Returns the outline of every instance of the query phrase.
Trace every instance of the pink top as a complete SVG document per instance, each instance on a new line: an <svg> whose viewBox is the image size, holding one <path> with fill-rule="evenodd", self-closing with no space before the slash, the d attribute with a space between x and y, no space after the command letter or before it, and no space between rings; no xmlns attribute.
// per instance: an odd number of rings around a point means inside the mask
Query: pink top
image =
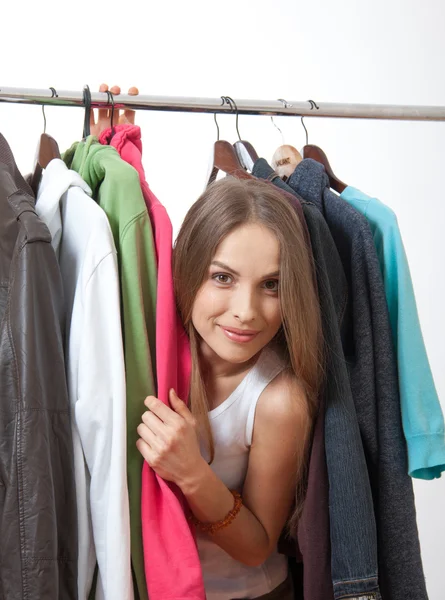
<svg viewBox="0 0 445 600"><path fill-rule="evenodd" d="M142 476L142 488L141 507L145 570L148 592L150 600L206 600L200 562L194 536L186 518L186 503L178 487L162 479L144 462ZM156 321L156 371L158 391L158 398L168 405L168 395L170 388L174 388L181 399L188 401L191 361L188 339L176 310L172 271L172 225L165 208L151 191L146 181L142 161L141 127L129 124L115 125L115 134L111 139L110 145L116 148L122 158L136 169L139 175L142 190L152 224L156 247L158 271ZM111 136L111 129L106 129L100 136L100 143L107 145Z"/></svg>

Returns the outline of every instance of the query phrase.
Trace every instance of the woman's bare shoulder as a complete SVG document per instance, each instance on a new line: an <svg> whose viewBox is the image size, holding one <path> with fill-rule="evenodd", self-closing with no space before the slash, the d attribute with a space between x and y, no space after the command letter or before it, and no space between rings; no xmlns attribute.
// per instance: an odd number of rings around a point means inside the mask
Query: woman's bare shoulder
<svg viewBox="0 0 445 600"><path fill-rule="evenodd" d="M270 382L261 395L257 405L255 421L255 426L266 427L271 426L275 427L296 428L298 429L303 428L310 427L310 415L306 393L302 384L291 369L285 369Z"/></svg>

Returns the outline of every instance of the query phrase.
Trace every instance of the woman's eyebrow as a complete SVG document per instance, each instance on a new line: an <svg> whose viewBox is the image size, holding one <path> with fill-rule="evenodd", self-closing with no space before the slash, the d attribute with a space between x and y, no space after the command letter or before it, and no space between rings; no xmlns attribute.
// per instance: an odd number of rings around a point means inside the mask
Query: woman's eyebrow
<svg viewBox="0 0 445 600"><path fill-rule="evenodd" d="M210 263L215 266L217 266L223 269L232 273L237 276L241 275L236 271L227 265L219 261L215 260ZM265 275L261 277L261 279L265 279L279 276L279 270L278 270L271 273Z"/></svg>
<svg viewBox="0 0 445 600"><path fill-rule="evenodd" d="M214 260L211 264L215 266L217 266L225 270L229 271L235 275L237 276L241 275L239 273L227 265L219 261Z"/></svg>

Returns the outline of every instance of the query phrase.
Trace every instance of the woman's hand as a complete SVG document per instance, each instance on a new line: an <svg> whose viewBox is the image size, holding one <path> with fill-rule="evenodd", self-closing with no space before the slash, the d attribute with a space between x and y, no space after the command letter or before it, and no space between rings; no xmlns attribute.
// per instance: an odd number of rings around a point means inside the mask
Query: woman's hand
<svg viewBox="0 0 445 600"><path fill-rule="evenodd" d="M111 116L112 106L108 108L102 108L97 110L97 123L95 119L94 109L90 112L90 133L98 138L102 132L111 126ZM135 111L127 109L122 112L119 109L115 109L113 121L114 125L126 123L135 124ZM119 95L121 92L120 86L113 86L109 91L108 84L101 84L99 91L104 93L110 91L115 96ZM139 90L135 87L131 87L128 91L128 95L139 95Z"/></svg>
<svg viewBox="0 0 445 600"><path fill-rule="evenodd" d="M147 462L162 479L176 483L179 487L189 484L207 464L201 456L195 419L184 402L177 396L174 390L170 390L170 401L172 409L153 396L146 397L145 404L149 410L142 415L142 422L137 429L140 438L137 442L137 448Z"/></svg>

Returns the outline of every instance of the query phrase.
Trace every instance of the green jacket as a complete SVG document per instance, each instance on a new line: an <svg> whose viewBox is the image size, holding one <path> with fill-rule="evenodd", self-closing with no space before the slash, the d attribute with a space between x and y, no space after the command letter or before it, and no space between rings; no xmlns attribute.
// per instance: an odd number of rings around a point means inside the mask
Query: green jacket
<svg viewBox="0 0 445 600"><path fill-rule="evenodd" d="M138 425L145 409L144 400L147 395L155 394L155 320L157 277L156 257L151 224L142 193L137 171L121 159L114 147L101 145L95 136L89 136L85 142L76 143L64 154L63 158L68 167L78 172L92 190L94 198L105 212L109 220L117 252L121 287L122 316L126 373L127 417L127 456L130 511L132 565L135 578L135 598L148 599L144 568L141 519L141 478L143 459L136 447Z"/></svg>

